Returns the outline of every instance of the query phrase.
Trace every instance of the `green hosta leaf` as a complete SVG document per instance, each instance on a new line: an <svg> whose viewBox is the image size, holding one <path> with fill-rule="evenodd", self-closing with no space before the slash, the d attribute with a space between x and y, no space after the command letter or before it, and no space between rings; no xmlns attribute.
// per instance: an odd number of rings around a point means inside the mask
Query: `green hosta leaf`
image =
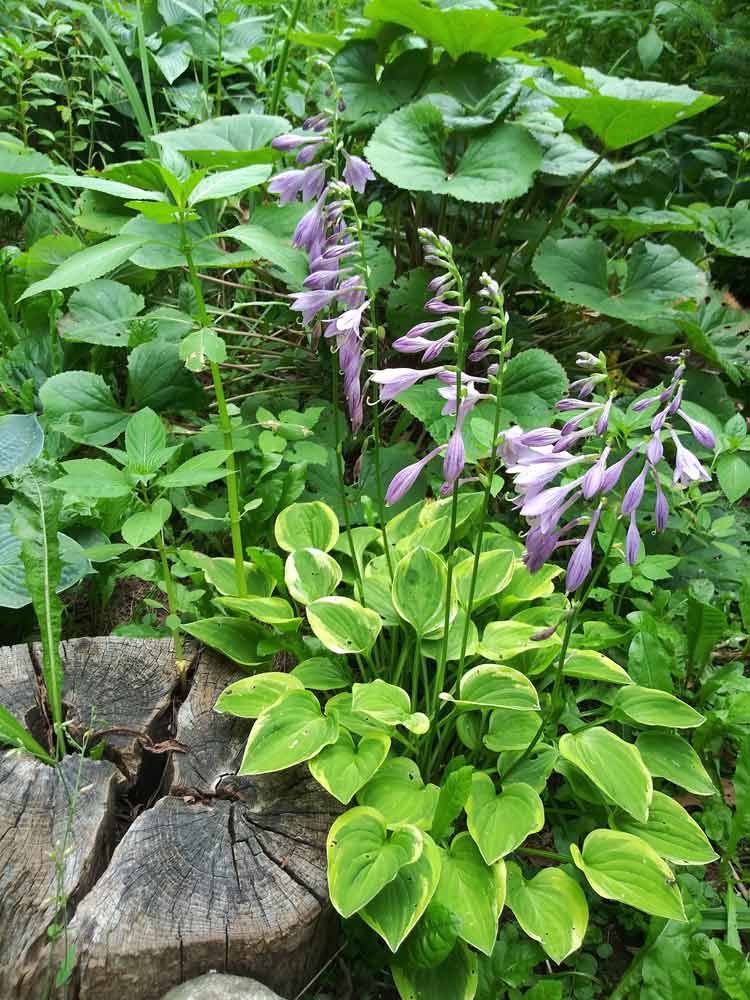
<svg viewBox="0 0 750 1000"><path fill-rule="evenodd" d="M383 733L371 733L362 737L355 746L351 733L342 728L336 743L323 749L309 764L310 773L327 791L347 806L354 796L376 773L387 757L391 741L389 736Z"/></svg>
<svg viewBox="0 0 750 1000"><path fill-rule="evenodd" d="M453 701L461 707L476 708L503 708L523 712L532 712L540 708L536 690L527 677L513 668L494 664L480 664L465 674L461 681L459 698L455 699L446 694L440 696L445 699Z"/></svg>
<svg viewBox="0 0 750 1000"><path fill-rule="evenodd" d="M188 197L188 205L193 206L208 201L228 198L264 183L270 177L272 168L267 164L255 164L209 175L200 180Z"/></svg>
<svg viewBox="0 0 750 1000"><path fill-rule="evenodd" d="M331 828L327 841L329 891L332 904L342 917L350 917L374 899L383 888L395 879L400 869L417 861L423 852L424 836L417 828L406 826L389 833L381 816L376 810L364 807L355 807L338 818Z"/></svg>
<svg viewBox="0 0 750 1000"><path fill-rule="evenodd" d="M638 836L662 857L675 864L689 865L696 864L706 864L718 858L701 828L682 807L668 795L655 791L646 823L637 822L625 814L616 815L611 822L615 829Z"/></svg>
<svg viewBox="0 0 750 1000"><path fill-rule="evenodd" d="M461 942L459 942L443 963L431 968L424 968L402 965L397 959L392 963L391 968L395 984L402 1000L474 1000L479 984L477 956Z"/></svg>
<svg viewBox="0 0 750 1000"><path fill-rule="evenodd" d="M167 459L169 452L165 452L166 446L166 431L161 420L155 412L149 408L143 408L129 419L125 434L125 444L129 470L140 475L150 475L156 472Z"/></svg>
<svg viewBox="0 0 750 1000"><path fill-rule="evenodd" d="M608 149L615 150L637 142L705 110L718 102L720 98L693 90L685 85L675 86L659 82L607 76L590 67L579 69L551 59L552 67L580 90L572 95L569 88L562 88L536 77L534 85L553 99L561 114L566 117L566 128L584 125L592 130Z"/></svg>
<svg viewBox="0 0 750 1000"><path fill-rule="evenodd" d="M486 600L504 590L511 582L516 566L516 561L512 551L497 549L480 554L473 598L473 607L478 607ZM473 555L454 566L454 578L458 599L463 608L469 609L469 598L474 562Z"/></svg>
<svg viewBox="0 0 750 1000"><path fill-rule="evenodd" d="M226 597L218 599L218 603L232 611L239 614L248 614L260 621L275 626L281 630L296 629L302 620L296 617L293 608L284 598L254 596L245 598L233 597Z"/></svg>
<svg viewBox="0 0 750 1000"><path fill-rule="evenodd" d="M390 735L391 727L354 710L352 706L352 693L347 691L333 696L326 703L326 713L335 715L338 719L341 726L354 734L362 736L378 732Z"/></svg>
<svg viewBox="0 0 750 1000"><path fill-rule="evenodd" d="M502 780L506 784L520 782L530 785L540 796L545 788L549 777L555 767L559 757L558 749L538 743L536 751L527 758L519 762L520 753L508 751L501 753L498 763L498 772L504 776ZM507 773L512 766L512 773ZM526 742L527 747L530 740Z"/></svg>
<svg viewBox="0 0 750 1000"><path fill-rule="evenodd" d="M703 236L709 244L730 255L746 257L750 257L750 202L744 200L731 207L723 206L714 206L692 205L685 211L687 215L696 220L696 228L700 228Z"/></svg>
<svg viewBox="0 0 750 1000"><path fill-rule="evenodd" d="M547 954L558 964L581 947L588 924L589 913L585 895L576 881L559 868L545 868L526 882L520 868L516 863L509 863L508 868L508 887L507 902L518 922L527 935L541 944Z"/></svg>
<svg viewBox="0 0 750 1000"><path fill-rule="evenodd" d="M29 286L20 297L19 301L49 290L58 290L81 284L102 277L127 261L134 252L145 243L143 236L133 235L122 235L75 253L55 269L50 276Z"/></svg>
<svg viewBox="0 0 750 1000"><path fill-rule="evenodd" d="M305 688L324 691L350 686L352 681L352 674L345 660L331 660L326 657L313 657L296 665L291 673L301 681Z"/></svg>
<svg viewBox="0 0 750 1000"><path fill-rule="evenodd" d="M115 347L128 348L129 324L144 308L144 297L133 292L125 285L109 279L89 281L71 295L68 304L68 314L60 323L60 330L63 340Z"/></svg>
<svg viewBox="0 0 750 1000"><path fill-rule="evenodd" d="M255 623L225 616L220 616L196 621L182 626L183 631L199 641L217 650L236 663L253 666L263 662L265 657L258 652L258 643L269 635L261 626Z"/></svg>
<svg viewBox="0 0 750 1000"><path fill-rule="evenodd" d="M211 557L190 550L180 549L179 554L181 560L189 566L199 568L204 574L206 582L224 596L237 596L238 589L237 572L234 560L229 557ZM256 596L270 596L274 588L274 583L271 577L262 572L252 563L244 562L246 593Z"/></svg>
<svg viewBox="0 0 750 1000"><path fill-rule="evenodd" d="M429 727L429 719L422 713L412 713L409 695L402 688L379 679L364 684L354 683L352 690L352 706L354 710L379 723L390 726L401 725L418 735L425 733Z"/></svg>
<svg viewBox="0 0 750 1000"><path fill-rule="evenodd" d="M306 605L333 594L342 579L342 572L338 562L326 552L315 548L301 548L290 553L285 563L284 580L291 596L297 601Z"/></svg>
<svg viewBox="0 0 750 1000"><path fill-rule="evenodd" d="M165 489L182 488L206 485L226 475L224 463L229 454L227 450L215 450L201 453L189 459L172 472L159 477L159 486Z"/></svg>
<svg viewBox="0 0 750 1000"><path fill-rule="evenodd" d="M436 890L441 871L441 853L430 836L423 834L423 849L419 858L414 862L400 868L395 878L380 891L359 913L362 919L384 939L391 951L395 953L423 915Z"/></svg>
<svg viewBox="0 0 750 1000"><path fill-rule="evenodd" d="M619 689L612 706L629 719L641 725L650 725L674 728L690 728L699 726L706 720L691 707L674 696L664 691L633 685Z"/></svg>
<svg viewBox="0 0 750 1000"><path fill-rule="evenodd" d="M585 649L583 650L571 650L567 655L563 669L564 675L579 678L592 680L619 685L631 685L633 681L625 670L613 660L598 651Z"/></svg>
<svg viewBox="0 0 750 1000"><path fill-rule="evenodd" d="M145 189L105 178L100 176L63 174L52 173L52 174L39 174L40 178L62 186L96 191L122 200L131 199L136 199L144 201L165 202L167 197L163 192Z"/></svg>
<svg viewBox="0 0 750 1000"><path fill-rule="evenodd" d="M266 260L284 273L295 286L301 286L307 274L307 261L304 252L293 247L288 239L284 239L262 226L250 223L244 223L226 231L222 235L236 240L249 248L259 259Z"/></svg>
<svg viewBox="0 0 750 1000"><path fill-rule="evenodd" d="M446 650L446 661L455 661L460 659L464 642L464 634L467 622L466 613L463 609L459 608L456 615L450 623L448 633L448 640ZM435 638L423 640L421 646L422 651L425 656L438 662L443 654L443 638L440 636ZM478 631L475 623L471 620L468 624L467 640L465 646L465 656L472 657L476 652L478 644ZM368 593L367 579L365 579L365 597Z"/></svg>
<svg viewBox="0 0 750 1000"><path fill-rule="evenodd" d="M385 762L358 794L358 803L379 810L389 828L410 824L424 830L430 830L440 790L433 784L424 785L418 766L414 761L404 757L394 757Z"/></svg>
<svg viewBox="0 0 750 1000"><path fill-rule="evenodd" d="M445 48L453 60L465 53L474 52L482 54L491 59L531 40L543 37L544 32L531 28L532 19L501 12L491 8L455 8L443 9L427 6L417 0L371 0L365 9L365 16L373 20L390 21L402 25L438 46Z"/></svg>
<svg viewBox="0 0 750 1000"><path fill-rule="evenodd" d="M154 538L168 521L172 512L172 505L164 498L156 499L150 509L136 513L127 519L122 526L121 531L122 537L130 546L137 548Z"/></svg>
<svg viewBox="0 0 750 1000"><path fill-rule="evenodd" d="M721 487L730 503L734 503L746 494L750 488L750 465L739 453L725 453L719 457L717 464L717 476Z"/></svg>
<svg viewBox="0 0 750 1000"><path fill-rule="evenodd" d="M470 792L473 767L466 765L448 774L440 788L440 792L432 823L431 832L434 838L439 841L448 833L454 820L458 818L463 811Z"/></svg>
<svg viewBox="0 0 750 1000"><path fill-rule="evenodd" d="M163 150L184 154L197 164L209 167L237 168L257 163L270 162L275 154L269 149L265 149L275 137L289 130L289 122L283 117L251 114L238 114L214 118L190 127L159 133L152 138Z"/></svg>
<svg viewBox="0 0 750 1000"><path fill-rule="evenodd" d="M428 549L421 547L417 547L401 559L395 568L392 589L392 602L400 616L414 628L418 635L422 636L442 627L445 617L445 599L447 579L447 569L441 557Z"/></svg>
<svg viewBox="0 0 750 1000"><path fill-rule="evenodd" d="M10 414L0 418L0 478L18 471L30 463L41 454L44 443L44 433L40 424L34 414Z"/></svg>
<svg viewBox="0 0 750 1000"><path fill-rule="evenodd" d="M508 620L491 622L486 627L478 650L479 654L493 660L504 661L529 651L538 652L544 650L551 651L553 657L561 641L554 635L548 639L538 640L532 638L540 632L540 626L515 619Z"/></svg>
<svg viewBox="0 0 750 1000"><path fill-rule="evenodd" d="M644 732L637 737L636 745L644 762L652 775L664 778L696 795L716 795L716 788L694 749L681 737L675 734Z"/></svg>
<svg viewBox="0 0 750 1000"><path fill-rule="evenodd" d="M430 969L444 962L454 950L462 924L460 916L442 904L432 901L425 911L421 919L409 936L405 943L399 959L405 967L416 967L422 969Z"/></svg>
<svg viewBox="0 0 750 1000"><path fill-rule="evenodd" d="M517 126L506 124L494 126L489 132L472 138L455 165L448 167L448 148L442 114L428 98L392 112L375 130L365 150L367 158L374 170L398 187L418 191L426 191L472 202L500 202L519 196L527 191L541 162L541 151L529 133Z"/></svg>
<svg viewBox="0 0 750 1000"><path fill-rule="evenodd" d="M560 755L581 771L607 797L639 821L646 822L653 792L651 777L636 748L605 728L597 726L573 735L566 732L559 740Z"/></svg>
<svg viewBox="0 0 750 1000"><path fill-rule="evenodd" d="M587 835L582 852L572 843L570 849L576 866L583 872L594 891L606 899L612 899L653 915L681 921L686 919L680 892L671 869L648 844L639 837L627 833L598 829Z"/></svg>
<svg viewBox="0 0 750 1000"><path fill-rule="evenodd" d="M206 327L202 327L186 335L179 345L179 356L185 363L186 368L193 372L199 372L203 370L208 362L221 363L226 359L226 345L223 339L211 329Z"/></svg>
<svg viewBox="0 0 750 1000"><path fill-rule="evenodd" d="M520 783L510 785L497 795L491 778L482 772L473 774L471 791L466 807L468 828L483 857L488 864L492 864L518 847L530 834L538 832L544 826L544 810L538 794L529 787Z"/></svg>
<svg viewBox="0 0 750 1000"><path fill-rule="evenodd" d="M356 653L369 652L381 630L381 621L379 616L373 611L348 598L340 597L325 597L312 602L307 609L307 617L313 632L326 648L336 653Z"/></svg>
<svg viewBox="0 0 750 1000"><path fill-rule="evenodd" d="M243 775L263 774L287 769L316 756L323 748L336 742L339 732L339 726L335 717L323 715L317 698L310 692L303 690L292 690L262 713L254 724L248 740L238 774Z"/></svg>
<svg viewBox="0 0 750 1000"><path fill-rule="evenodd" d="M682 232L693 231L700 228L698 222L690 220L684 212L640 207L633 207L626 214L604 208L593 208L588 211L597 221L616 230L629 243L636 239L654 232Z"/></svg>
<svg viewBox="0 0 750 1000"><path fill-rule="evenodd" d="M625 277L614 284L615 268L608 263L606 246L602 241L589 237L558 239L549 237L542 244L534 259L534 269L539 277L562 301L576 304L631 323L637 323L663 314L667 308L681 300L696 300L702 297L706 288L705 273L668 244L658 245L644 240L637 243L628 256Z"/></svg>
<svg viewBox="0 0 750 1000"><path fill-rule="evenodd" d="M74 496L98 498L110 498L130 496L132 488L123 471L119 468L101 459L78 459L61 463L66 473L54 482L54 488Z"/></svg>
<svg viewBox="0 0 750 1000"><path fill-rule="evenodd" d="M116 403L108 386L100 375L83 371L67 371L49 378L42 386L39 393L45 414L55 427L73 440L90 445L106 445L116 439L125 428L130 418Z"/></svg>
<svg viewBox="0 0 750 1000"><path fill-rule="evenodd" d="M282 699L290 692L303 689L302 683L292 675L279 672L267 672L240 679L226 687L217 700L214 706L214 711L243 718L255 719Z"/></svg>
<svg viewBox="0 0 750 1000"><path fill-rule="evenodd" d="M335 513L326 504L319 501L306 503L295 503L283 510L276 520L274 531L277 543L284 551L293 552L298 549L311 548L318 549L328 552L337 542L339 535L339 525Z"/></svg>
<svg viewBox="0 0 750 1000"><path fill-rule="evenodd" d="M440 903L457 914L461 919L459 937L488 956L492 953L496 938L498 921L506 898L506 866L502 860L488 866L468 832L461 832L454 838L448 850L442 851L443 861L440 880L434 899L434 903Z"/></svg>
<svg viewBox="0 0 750 1000"><path fill-rule="evenodd" d="M53 766L55 762L51 755L36 740L33 735L12 715L0 704L0 746L21 748L32 754L45 763Z"/></svg>
<svg viewBox="0 0 750 1000"><path fill-rule="evenodd" d="M519 750L524 750L534 738L539 728L541 721L541 715L537 712L522 712L506 709L495 709L490 716L489 728L483 739L484 745L489 749L495 752Z"/></svg>

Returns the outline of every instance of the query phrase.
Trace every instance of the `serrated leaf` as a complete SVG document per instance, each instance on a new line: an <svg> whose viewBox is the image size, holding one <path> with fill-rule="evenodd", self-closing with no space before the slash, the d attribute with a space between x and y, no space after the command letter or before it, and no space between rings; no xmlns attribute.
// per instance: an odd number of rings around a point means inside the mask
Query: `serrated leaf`
<svg viewBox="0 0 750 1000"><path fill-rule="evenodd" d="M179 356L185 363L185 367L192 372L199 372L205 369L207 361L219 364L226 359L226 345L223 339L211 329L202 327L189 334L179 343Z"/></svg>

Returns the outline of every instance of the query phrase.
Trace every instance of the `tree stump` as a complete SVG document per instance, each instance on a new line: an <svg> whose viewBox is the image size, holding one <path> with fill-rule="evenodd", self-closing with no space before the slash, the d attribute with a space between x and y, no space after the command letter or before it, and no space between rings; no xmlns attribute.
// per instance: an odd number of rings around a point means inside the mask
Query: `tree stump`
<svg viewBox="0 0 750 1000"><path fill-rule="evenodd" d="M171 987L213 969L255 977L286 996L294 996L315 973L335 941L337 923L327 897L324 837L339 807L313 780L305 768L259 778L239 778L235 775L251 723L215 714L212 707L222 688L244 674L237 667L207 651L196 653L189 690L172 726L169 712L178 691L171 642L106 637L64 643L66 718L87 727L93 707L96 730L106 730L112 760L83 761L81 783L90 787L79 802L65 866L65 886L70 898L70 937L77 959L66 1000L158 1000ZM69 755L54 769L15 753L0 755L0 999L37 1000L44 996L48 962L47 927L54 916L55 869L50 855L66 824L67 802L63 777L73 783L81 758ZM26 646L0 650L0 699L19 719L39 713L37 676ZM127 804L138 815L123 832L118 818Z"/></svg>

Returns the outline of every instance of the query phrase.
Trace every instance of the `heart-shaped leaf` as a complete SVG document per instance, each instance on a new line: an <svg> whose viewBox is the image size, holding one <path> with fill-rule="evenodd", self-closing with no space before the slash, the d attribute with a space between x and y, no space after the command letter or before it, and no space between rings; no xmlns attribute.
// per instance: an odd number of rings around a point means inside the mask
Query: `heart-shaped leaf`
<svg viewBox="0 0 750 1000"><path fill-rule="evenodd" d="M310 548L322 550L326 552L333 548L339 536L339 526L337 517L332 509L320 501L314 501L307 503L294 503L284 509L277 518L274 529L276 541L284 551L293 552L299 549Z"/></svg>
<svg viewBox="0 0 750 1000"><path fill-rule="evenodd" d="M512 580L516 566L516 559L510 550L496 549L481 553L479 558L473 597L472 606L477 607L490 598L504 590ZM454 568L454 580L459 601L462 607L468 609L472 578L474 567L474 555L459 562Z"/></svg>
<svg viewBox="0 0 750 1000"><path fill-rule="evenodd" d="M324 551L314 548L302 548L290 553L285 563L284 580L291 596L297 601L306 605L333 594L342 578L342 571L337 561Z"/></svg>
<svg viewBox="0 0 750 1000"><path fill-rule="evenodd" d="M375 732L363 736L356 745L350 733L341 727L337 742L323 749L308 765L313 776L327 791L344 804L348 805L352 798L376 773L387 757L391 741L388 735Z"/></svg>
<svg viewBox="0 0 750 1000"><path fill-rule="evenodd" d="M358 803L379 810L389 828L395 828L401 825L410 824L424 830L430 830L440 791L434 784L424 785L418 766L414 761L404 757L394 757L383 763L377 772L358 794Z"/></svg>
<svg viewBox="0 0 750 1000"><path fill-rule="evenodd" d="M397 960L392 963L391 970L400 996L406 1000L474 1000L479 984L477 956L460 940L446 959L437 966L424 968L413 965L406 965Z"/></svg>
<svg viewBox="0 0 750 1000"><path fill-rule="evenodd" d="M253 726L238 773L242 775L262 774L286 769L314 757L324 747L336 742L339 731L338 723L335 717L323 715L317 698L310 692L303 690L292 690L262 713Z"/></svg>
<svg viewBox="0 0 750 1000"><path fill-rule="evenodd" d="M348 598L340 597L327 597L316 600L307 607L307 617L314 634L330 651L337 653L358 653L369 652L378 636L382 626L381 619L375 612Z"/></svg>
<svg viewBox="0 0 750 1000"><path fill-rule="evenodd" d="M506 897L506 866L502 860L488 866L469 833L461 832L453 840L449 849L442 852L443 861L440 879L434 900L456 913L461 919L459 937L486 955L491 955L496 940L498 920Z"/></svg>
<svg viewBox="0 0 750 1000"><path fill-rule="evenodd" d="M564 734L559 741L560 754L582 772L607 797L639 821L646 822L653 792L652 779L636 747L630 744L603 727L597 726L575 734Z"/></svg>
<svg viewBox="0 0 750 1000"><path fill-rule="evenodd" d="M459 698L453 699L444 694L440 696L454 702L459 706L469 708L502 708L520 712L532 712L538 710L540 706L536 688L525 675L511 667L494 664L481 664L466 673L461 681Z"/></svg>
<svg viewBox="0 0 750 1000"><path fill-rule="evenodd" d="M353 710L379 723L391 726L401 725L418 735L425 733L429 727L429 719L422 713L412 713L409 695L402 688L379 679L365 684L355 683L352 689L352 706Z"/></svg>
<svg viewBox="0 0 750 1000"><path fill-rule="evenodd" d="M487 864L492 864L518 847L530 834L538 832L544 826L544 809L538 794L529 786L519 783L509 785L498 795L491 778L486 773L478 772L473 775L471 792L466 807L468 829Z"/></svg>
<svg viewBox="0 0 750 1000"><path fill-rule="evenodd" d="M541 944L547 954L558 964L581 946L588 924L589 912L585 896L578 883L560 868L545 868L528 881L524 879L521 870L517 864L511 862L508 866L508 886L507 903L525 933Z"/></svg>
<svg viewBox="0 0 750 1000"><path fill-rule="evenodd" d="M420 637L443 627L445 616L445 600L447 580L447 569L441 557L428 549L418 546L402 558L395 568L392 589L392 602L400 616L412 626Z"/></svg>
<svg viewBox="0 0 750 1000"><path fill-rule="evenodd" d="M267 672L240 679L226 687L217 700L214 708L215 712L246 718L255 719L293 690L304 690L301 682L292 675L279 672Z"/></svg>
<svg viewBox="0 0 750 1000"><path fill-rule="evenodd" d="M306 688L314 690L334 690L338 688L348 687L352 681L352 674L345 660L334 660L322 657L312 657L296 665L291 672L293 676L297 677Z"/></svg>

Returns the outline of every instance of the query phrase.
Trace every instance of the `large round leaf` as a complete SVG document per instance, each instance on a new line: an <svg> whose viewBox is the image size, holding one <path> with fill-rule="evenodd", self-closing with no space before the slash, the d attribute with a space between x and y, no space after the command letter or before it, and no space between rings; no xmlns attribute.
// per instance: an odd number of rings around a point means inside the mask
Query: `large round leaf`
<svg viewBox="0 0 750 1000"><path fill-rule="evenodd" d="M538 795L530 786L520 783L508 785L498 796L491 778L486 773L478 772L472 777L472 787L466 806L468 828L483 857L489 865L516 849L530 834L540 831L544 824L544 808Z"/></svg>
<svg viewBox="0 0 750 1000"><path fill-rule="evenodd" d="M589 911L584 893L576 881L559 868L544 868L530 880L524 880L521 870L517 864L511 862L508 867L508 886L507 903L525 933L540 943L548 955L558 964L582 945L588 923Z"/></svg>
<svg viewBox="0 0 750 1000"><path fill-rule="evenodd" d="M339 525L335 513L324 503L317 500L307 503L295 503L284 509L277 518L274 530L277 543L284 551L292 552L298 549L309 548L321 549L326 552L333 548L339 536Z"/></svg>
<svg viewBox="0 0 750 1000"><path fill-rule="evenodd" d="M328 884L332 904L343 917L349 917L363 908L387 885L395 879L400 869L417 861L422 854L424 839L422 833L415 827L406 826L389 833L381 816L376 810L364 807L355 807L338 818L332 826L327 839L328 871Z"/></svg>
<svg viewBox="0 0 750 1000"><path fill-rule="evenodd" d="M302 604L308 605L319 599L333 594L342 578L342 572L338 562L327 553L318 548L301 548L290 553L287 558L284 571L284 580L291 596Z"/></svg>
<svg viewBox="0 0 750 1000"><path fill-rule="evenodd" d="M686 919L680 892L671 869L647 843L638 836L617 831L598 829L587 835L581 852L574 843L570 848L576 866L583 872L594 891L606 899L612 899L653 915L682 921Z"/></svg>
<svg viewBox="0 0 750 1000"><path fill-rule="evenodd" d="M293 690L262 713L253 726L238 773L242 775L262 774L286 769L314 757L324 747L336 742L339 731L338 723L335 717L323 715L318 700L312 693L302 690Z"/></svg>
<svg viewBox="0 0 750 1000"><path fill-rule="evenodd" d="M392 601L399 615L413 627L420 637L443 626L445 615L445 601L447 578L447 569L441 557L428 549L421 547L417 547L399 561L395 569L392 588Z"/></svg>
<svg viewBox="0 0 750 1000"><path fill-rule="evenodd" d="M378 173L400 188L449 195L464 201L496 203L517 197L527 191L541 162L541 150L525 129L509 124L496 125L484 134L472 137L456 163L451 163L449 143L441 112L427 98L392 113L377 127L365 150L369 162Z"/></svg>
<svg viewBox="0 0 750 1000"><path fill-rule="evenodd" d="M326 597L315 601L307 607L307 617L313 631L319 640L330 650L337 653L356 653L369 652L381 629L381 619L374 611L365 608L357 602L345 597Z"/></svg>
<svg viewBox="0 0 750 1000"><path fill-rule="evenodd" d="M707 864L717 858L704 832L680 804L669 796L658 792L654 792L648 819L645 823L641 823L624 814L617 815L611 823L616 829L639 836L662 857L675 864Z"/></svg>
<svg viewBox="0 0 750 1000"><path fill-rule="evenodd" d="M560 754L578 769L610 799L639 821L646 822L653 791L652 779L636 747L630 744L603 727L597 726L575 734L564 734L559 741Z"/></svg>
<svg viewBox="0 0 750 1000"><path fill-rule="evenodd" d="M308 764L312 775L325 789L346 806L358 791L370 780L384 762L389 750L391 741L388 735L376 732L363 736L356 746L350 733L342 728L336 743L325 748Z"/></svg>
<svg viewBox="0 0 750 1000"><path fill-rule="evenodd" d="M461 832L453 840L449 849L443 852L443 862L439 885L434 898L459 916L462 922L459 936L465 941L487 955L491 955L497 936L497 926L506 896L506 867L502 860L488 866L469 833Z"/></svg>
<svg viewBox="0 0 750 1000"><path fill-rule="evenodd" d="M496 709L491 713L488 730L483 738L484 745L490 750L496 752L520 750L525 750L535 737L541 723L541 712L521 712L511 709Z"/></svg>

